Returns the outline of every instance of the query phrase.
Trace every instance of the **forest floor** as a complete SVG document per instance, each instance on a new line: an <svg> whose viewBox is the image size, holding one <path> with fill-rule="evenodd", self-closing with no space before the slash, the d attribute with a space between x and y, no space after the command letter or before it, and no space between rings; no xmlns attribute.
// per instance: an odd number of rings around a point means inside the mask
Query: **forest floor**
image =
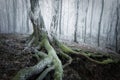
<svg viewBox="0 0 120 80"><path fill-rule="evenodd" d="M17 36L13 35L2 35L4 34L0 35L0 80L11 80L19 70L23 68L32 66L36 64L37 62L37 60L32 56L31 52L33 52L30 50L26 50L24 53L23 50L26 47L25 42L26 39L22 37L20 36L22 35ZM72 64L65 68L64 71L64 75L63 80L120 80L120 63L115 64L101 65L97 65L86 60L87 59L76 57L78 56L73 56L73 60ZM76 45L75 45L74 47L80 47ZM88 50L84 47L84 50ZM95 49L91 49L92 52ZM81 45L80 49L82 47Z"/></svg>

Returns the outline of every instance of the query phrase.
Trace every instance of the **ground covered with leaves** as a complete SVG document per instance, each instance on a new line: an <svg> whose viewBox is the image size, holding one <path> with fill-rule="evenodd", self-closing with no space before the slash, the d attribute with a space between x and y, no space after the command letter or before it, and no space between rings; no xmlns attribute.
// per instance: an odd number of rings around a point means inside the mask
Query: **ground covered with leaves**
<svg viewBox="0 0 120 80"><path fill-rule="evenodd" d="M11 80L16 74L19 70L23 68L32 66L36 64L37 62L36 58L34 57L33 56L32 49L28 49L24 51L22 50L27 46L25 45L26 39L21 35L2 35L4 34L0 35L0 80ZM113 63L105 65L101 65L95 64L90 62L84 58L80 58L77 56L72 54L73 60L72 64L71 64L64 69L64 75L63 80L120 80L120 62L116 64L117 63ZM47 78L44 80L53 80L51 79L47 79ZM64 62L64 59L61 61ZM80 47L78 46L76 45L76 47ZM50 76L49 74L48 76ZM32 80L32 78L30 79ZM84 49L85 51L85 48ZM51 73L52 75L52 72Z"/></svg>

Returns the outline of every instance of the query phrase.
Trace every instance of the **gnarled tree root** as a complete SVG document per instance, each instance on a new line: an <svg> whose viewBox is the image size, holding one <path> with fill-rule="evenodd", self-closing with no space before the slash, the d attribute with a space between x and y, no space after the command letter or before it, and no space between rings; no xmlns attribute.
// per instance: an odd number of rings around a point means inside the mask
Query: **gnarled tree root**
<svg viewBox="0 0 120 80"><path fill-rule="evenodd" d="M91 58L91 56L96 58L100 57L102 56L92 56L94 54L87 54L83 52L78 52L73 50L65 45L61 43L54 37L53 37L53 41L50 41L50 40L45 29L44 21L41 14L39 2L41 0L30 0L31 5L30 18L31 21L33 26L34 31L32 35L29 38L30 42L29 40L28 47L34 46L33 47L35 48L35 52L34 56L37 58L38 62L39 63L35 65L35 66L20 70L17 74L13 79L14 80L27 80L32 76L38 74L38 75L41 74L37 79L37 80L44 79L44 78L50 71L54 69L54 80L62 80L63 74L63 68L68 65L71 64L72 60L72 59L69 55L73 54L79 56L79 57L83 57L87 59L92 62L96 63L97 64L107 64L116 62L113 59L109 58L108 58L102 61L94 60L96 59ZM52 45L57 45L60 50L60 55L64 58L68 60L68 64L67 62L66 64L62 66L62 62L61 61L57 55L55 50L55 46ZM53 33L52 33L49 35L54 36L54 30ZM41 49L45 49L43 51L46 53L40 52L43 50ZM56 17L54 20L56 21Z"/></svg>
<svg viewBox="0 0 120 80"><path fill-rule="evenodd" d="M54 69L54 66L52 66L48 68L43 71L41 75L40 73L40 76L35 80L43 80L50 71Z"/></svg>
<svg viewBox="0 0 120 80"><path fill-rule="evenodd" d="M44 47L47 51L48 54L45 53L37 50L38 49L33 49L35 50L35 54L34 55L38 61L38 65L37 63L35 66L23 69L19 71L13 79L14 80L26 80L30 78L31 76L39 74L41 75L35 80L40 80L44 79L49 72L54 69L55 73L54 74L54 80L62 80L63 72L63 68L67 66L72 63L72 59L69 55L69 54L73 54L77 55L81 57L84 57L90 61L95 63L98 64L105 64L114 63L114 60L113 60L109 58L102 61L98 61L91 58L90 59L91 54L89 55L83 52L81 53L78 52L73 50L65 45L61 43L57 40L55 40L55 41L57 45L60 49L59 51L59 55L68 60L68 62L62 66L61 60L58 57L55 50L54 49L50 44L47 38L45 36L41 42L41 45L39 45L43 48ZM102 57L102 55L97 56L93 54L91 55L94 57ZM33 39L32 42L34 42Z"/></svg>
<svg viewBox="0 0 120 80"><path fill-rule="evenodd" d="M20 70L17 74L13 79L14 80L26 80L30 78L28 77L30 77L37 74L41 73L43 71L43 72L37 80L42 79L44 78L47 73L53 69L55 70L54 76L55 76L54 80L62 80L63 72L62 64L56 53L54 49L50 44L48 40L45 38L42 40L42 44L40 45L44 46L44 47L47 51L48 54L46 54L35 49L35 52L37 53L34 54L38 61L39 61L37 65L35 65L35 66ZM48 66L52 64L54 67L55 68L51 67ZM45 71L42 70L47 67L49 68L45 70ZM42 58L41 62L40 59L40 58Z"/></svg>
<svg viewBox="0 0 120 80"><path fill-rule="evenodd" d="M64 52L68 54L73 54L77 55L81 57L84 57L90 61L97 64L104 64L115 63L117 61L112 60L114 59L108 58L102 61L100 61L90 58L91 56L94 57L101 57L102 55L101 56L99 55L100 56L92 54L87 54L83 52L78 52L73 50L67 46L61 43L55 38L53 39L55 40L57 47L58 45L60 49ZM109 56L108 54L107 56Z"/></svg>
<svg viewBox="0 0 120 80"><path fill-rule="evenodd" d="M48 57L47 57L42 60L36 65L32 67L27 68L20 70L17 74L12 80L26 80L33 75L39 74L39 73L43 71L43 70L47 65L51 64L52 60L52 58Z"/></svg>
<svg viewBox="0 0 120 80"><path fill-rule="evenodd" d="M58 55L59 55L68 60L68 62L63 65L62 65L61 61L58 57L55 50L51 45L47 37L44 37L47 35L42 35L41 42L39 42L39 44L37 46L39 45L40 47L38 48L43 48L48 52L46 53L42 52L38 50L35 47L34 49L35 53L34 55L37 59L38 60L38 64L35 65L35 66L20 70L17 74L13 79L14 80L26 80L30 78L32 76L37 74L41 74L40 75L36 80L43 80L46 76L51 70L54 70L54 80L62 80L63 74L63 68L67 66L72 63L72 59L70 55L69 57L70 54L78 55L76 56L83 57L94 63L99 64L105 64L114 63L116 62L112 59L110 57L104 60L100 61L96 60L92 58L91 57L91 56L97 58L101 57L100 58L104 55L85 54L87 53L80 51L82 52L78 52L73 50L67 46L61 43L56 39L54 39L55 43L54 45L56 44L58 46L59 50L58 49L59 53ZM29 45L30 46L35 43L36 39L37 38L30 38L32 39Z"/></svg>

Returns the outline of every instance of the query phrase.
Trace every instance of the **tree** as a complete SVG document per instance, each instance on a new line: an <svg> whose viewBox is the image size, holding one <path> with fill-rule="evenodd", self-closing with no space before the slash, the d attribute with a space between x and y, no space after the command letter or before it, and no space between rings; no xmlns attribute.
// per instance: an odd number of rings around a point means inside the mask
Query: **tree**
<svg viewBox="0 0 120 80"><path fill-rule="evenodd" d="M78 55L80 57L84 57L90 61L97 64L107 64L116 62L116 60L112 59L110 55L102 54L86 54L86 53L73 50L67 46L60 42L59 41L56 37L55 34L55 30L51 31L51 33L49 36L45 28L43 17L42 18L39 2L41 0L30 0L31 5L30 18L33 25L34 32L28 37L29 41L28 45L29 47L33 46L34 48L35 55L38 61L38 63L34 66L20 70L13 79L14 80L27 80L32 76L40 74L36 79L37 80L43 80L46 76L51 70L54 70L54 80L62 80L63 74L63 68L69 65L72 61L71 54ZM59 7L55 7L55 10L52 22L51 21L51 25L54 29L58 26L55 24L58 24L58 13L57 8ZM58 56L58 55L62 56L64 58L69 61L67 63L63 64ZM105 60L101 61L96 60L90 57L98 58L103 56L107 56L107 58Z"/></svg>

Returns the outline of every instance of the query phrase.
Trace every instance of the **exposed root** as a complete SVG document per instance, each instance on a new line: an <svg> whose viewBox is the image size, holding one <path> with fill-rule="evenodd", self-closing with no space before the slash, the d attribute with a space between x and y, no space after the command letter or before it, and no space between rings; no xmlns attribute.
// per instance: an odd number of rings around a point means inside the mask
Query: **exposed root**
<svg viewBox="0 0 120 80"><path fill-rule="evenodd" d="M12 79L15 80L25 80L29 78L29 77L33 75L38 74L48 65L52 63L54 67L55 71L54 76L55 76L55 80L62 80L63 72L62 64L56 53L54 49L50 44L47 38L45 36L44 38L41 42L43 43L41 44L43 48L43 45L46 50L47 50L48 54L46 54L43 52L41 52L36 49L34 49L35 53L34 55L37 59L39 62L38 64L32 67L25 69L20 70L17 75ZM44 78L44 77L51 69L52 71L52 68L48 68L47 71L46 69L44 73L44 70L42 75L44 76L40 76L38 79ZM42 59L41 61L39 60Z"/></svg>
<svg viewBox="0 0 120 80"><path fill-rule="evenodd" d="M114 63L116 61L112 60L114 59L108 58L107 59L102 61L98 61L94 59L90 58L91 57L89 56L98 57L102 57L100 55L98 56L96 55L94 56L94 54L89 54L91 53L87 54L83 52L78 52L73 50L67 46L61 43L55 38L54 38L56 42L56 43L62 51L68 54L73 54L77 55L81 57L81 56L86 58L90 61L97 64L105 64Z"/></svg>
<svg viewBox="0 0 120 80"><path fill-rule="evenodd" d="M28 47L30 47L33 43L35 41L35 37L33 35L33 37L29 43L28 42Z"/></svg>
<svg viewBox="0 0 120 80"><path fill-rule="evenodd" d="M44 39L45 43L46 44L44 44L46 49L48 52L48 56L51 56L53 59L53 63L55 67L54 80L62 80L63 72L62 64L55 51L53 47L52 47L47 39Z"/></svg>
<svg viewBox="0 0 120 80"><path fill-rule="evenodd" d="M30 77L34 75L39 74L42 70L43 72L43 70L47 65L51 64L52 60L52 58L48 57L42 60L36 65L35 66L24 69L20 70L17 74L12 80L26 80Z"/></svg>
<svg viewBox="0 0 120 80"><path fill-rule="evenodd" d="M35 55L39 56L40 59L45 59L43 58L47 57L47 54L41 51L39 51L35 49L34 48L35 52Z"/></svg>
<svg viewBox="0 0 120 80"><path fill-rule="evenodd" d="M60 50L60 55L64 58L68 59L67 63L64 64L63 67L64 68L68 66L68 65L72 63L72 59L71 56L68 55L61 51Z"/></svg>
<svg viewBox="0 0 120 80"><path fill-rule="evenodd" d="M73 50L67 46L61 43L57 40L55 38L55 42L60 49L59 51L59 55L68 60L69 61L62 66L61 60L58 57L55 50L51 45L48 40L46 36L45 38L46 35L43 35L42 40L43 41L39 42L41 44L37 44L41 46L41 48L46 48L44 49L48 52L46 53L42 52L38 50L35 47L34 50L35 54L34 55L38 61L38 64L32 67L20 70L17 74L13 79L14 80L25 80L34 75L38 74L42 73L41 74L37 79L37 80L41 80L44 79L49 72L54 69L55 73L54 74L54 80L62 80L63 74L63 68L64 68L70 64L72 63L72 59L69 55L69 54L73 54L79 56L79 57L83 57L87 59L92 62L96 63L97 64L105 64L114 63L115 61L109 58L106 59L102 61L100 61L90 58L92 57L97 58L101 58L104 56L99 54L99 55L94 54L96 55L94 55L89 53L88 55L87 53L80 51L82 52L78 52ZM35 41L33 41L37 38L32 38L31 42L30 43L30 47L33 43L34 44ZM49 68L46 68L47 67Z"/></svg>
<svg viewBox="0 0 120 80"><path fill-rule="evenodd" d="M82 52L83 51L78 52L73 50L67 46L61 43L56 39L55 38L55 42L54 46L55 44L61 49L57 51L59 51L59 55L68 60L67 63L66 62L63 66L61 62L61 61L58 57L54 48L53 48L48 40L49 39L45 36L47 35L42 35L42 39L37 46L42 46L38 48L41 49L39 48L43 48L48 52L46 53L45 53L41 51L40 51L36 48L34 48L35 55L34 53L34 55L38 61L38 64L32 67L20 70L17 74L13 79L14 80L25 80L30 79L28 78L34 75L39 74L41 75L35 80L43 80L50 71L54 69L54 80L62 80L63 74L63 68L64 68L70 64L72 63L72 59L70 55L69 57L69 54L73 54L79 56L79 57L83 57L94 63L99 64L107 64L116 62L113 59L109 58L108 58L102 61L99 61L92 58L91 57L97 58L101 58L105 55L100 55ZM35 43L36 39L37 38L32 38L31 43L30 41L30 46Z"/></svg>
<svg viewBox="0 0 120 80"><path fill-rule="evenodd" d="M54 66L52 66L48 68L43 71L41 75L40 73L40 76L35 80L43 80L50 71L54 69Z"/></svg>

